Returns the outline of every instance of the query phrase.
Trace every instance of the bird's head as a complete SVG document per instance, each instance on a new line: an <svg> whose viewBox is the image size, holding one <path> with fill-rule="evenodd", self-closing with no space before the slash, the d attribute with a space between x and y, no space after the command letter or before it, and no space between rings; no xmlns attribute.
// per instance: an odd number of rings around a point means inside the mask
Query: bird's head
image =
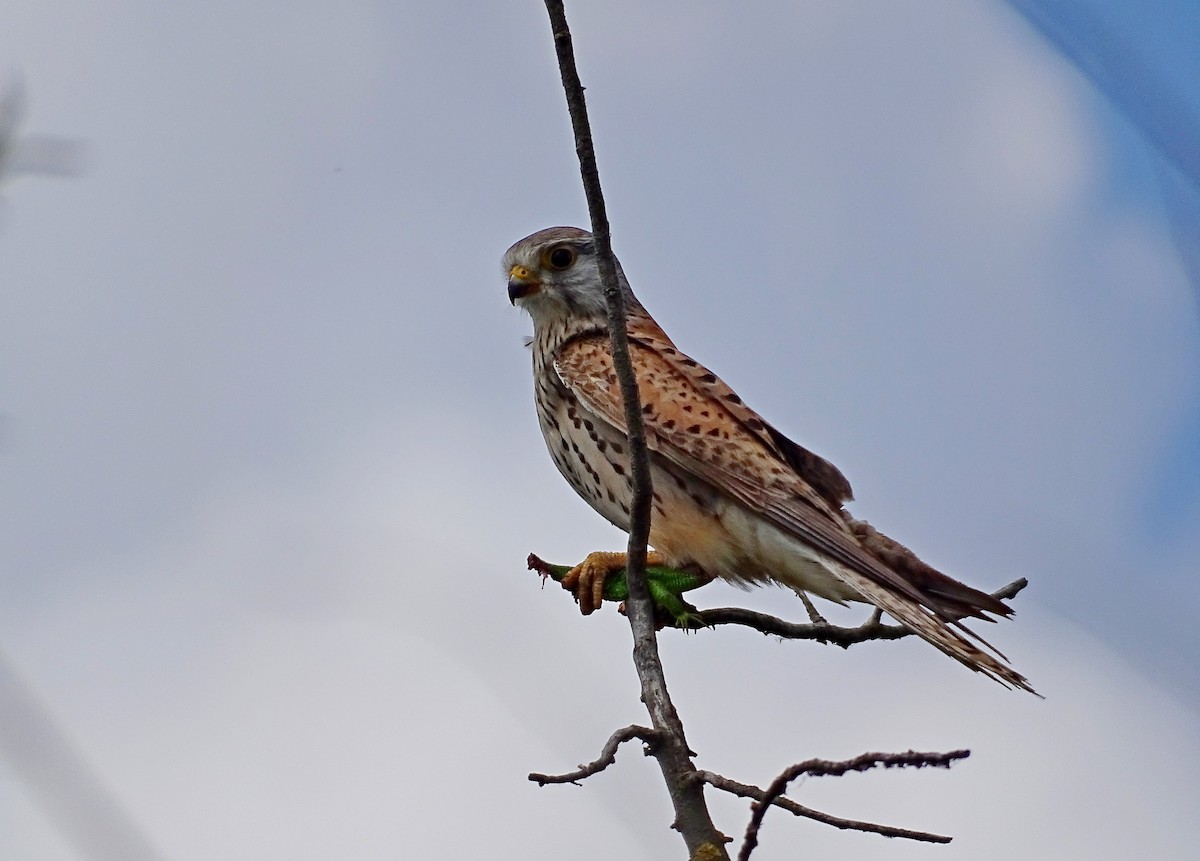
<svg viewBox="0 0 1200 861"><path fill-rule="evenodd" d="M575 227L552 227L540 231L517 242L505 253L502 264L508 283L508 294L511 302L527 311L532 318L536 329L559 322L581 323L585 321L591 325L602 326L606 324L606 307L592 235L588 232ZM629 306L637 304L618 262L617 275Z"/></svg>

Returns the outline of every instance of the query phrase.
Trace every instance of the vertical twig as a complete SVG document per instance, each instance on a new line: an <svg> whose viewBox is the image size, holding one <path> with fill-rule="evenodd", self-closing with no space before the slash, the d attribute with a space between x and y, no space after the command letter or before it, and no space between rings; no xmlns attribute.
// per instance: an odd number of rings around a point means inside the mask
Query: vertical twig
<svg viewBox="0 0 1200 861"><path fill-rule="evenodd" d="M624 301L617 279L606 212L602 195L582 87L575 64L572 42L561 0L546 0L562 80L572 124L606 302L615 367L623 397L629 443L633 495L627 566L630 599L627 603L634 644L633 655L641 683L642 697L661 741L652 750L663 774L675 811L674 827L681 833L692 859L729 859L724 847L725 838L713 825L704 799L702 782L690 779L695 771L680 719L669 696L657 647L652 606L644 583L644 569L650 522L652 490L644 428L636 380L630 360Z"/></svg>
<svg viewBox="0 0 1200 861"><path fill-rule="evenodd" d="M72 743L34 691L1 651L0 654L0 762L6 762L24 784L65 843L74 849L76 857L93 861L160 861L164 857Z"/></svg>

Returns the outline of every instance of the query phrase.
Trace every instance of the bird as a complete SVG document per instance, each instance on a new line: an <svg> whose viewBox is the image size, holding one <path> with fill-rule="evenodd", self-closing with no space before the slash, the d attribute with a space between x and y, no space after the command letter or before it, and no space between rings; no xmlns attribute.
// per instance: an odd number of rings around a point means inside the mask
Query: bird
<svg viewBox="0 0 1200 861"><path fill-rule="evenodd" d="M625 303L630 357L636 378L650 463L652 497L647 564L694 571L744 587L773 583L842 604L865 601L886 613L949 656L1008 687L1036 692L999 651L961 623L967 617L989 621L1013 615L1004 602L935 570L906 547L845 510L853 495L849 482L835 465L796 443L762 418L713 372L679 349L635 296L618 261L615 274ZM554 464L576 493L614 526L629 532L632 500L630 453L623 402L612 353L607 308L592 234L578 227L547 227L513 244L502 257L510 303L528 312L533 324L531 347L537 420ZM626 565L625 553L592 552L562 580L575 593L583 614L600 607L605 577Z"/></svg>

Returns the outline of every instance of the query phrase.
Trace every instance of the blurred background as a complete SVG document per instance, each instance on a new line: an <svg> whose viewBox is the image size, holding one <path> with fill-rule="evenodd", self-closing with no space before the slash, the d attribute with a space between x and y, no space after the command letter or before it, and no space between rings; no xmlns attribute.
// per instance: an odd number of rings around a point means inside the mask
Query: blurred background
<svg viewBox="0 0 1200 861"><path fill-rule="evenodd" d="M590 761L614 728L643 720L625 622L610 606L588 619L524 568L530 550L561 563L625 543L561 481L545 452L533 413L525 316L508 305L498 258L512 242L544 226L588 222L543 4L226 1L170 5L136 0L8 0L0 29L0 261L0 859L682 857L657 769L632 748L583 787L535 788L524 776ZM972 748L952 772L859 775L795 786L798 800L831 813L955 835L940 849L768 816L756 860L822 856L945 859L1191 857L1200 834L1200 642L1194 627L1200 603L1200 17L1189 1L957 0L722 3L568 3L618 254L639 296L682 347L720 374L772 423L843 468L857 491L853 509L952 575L989 590L1027 575L1016 619L985 632L1048 699L1009 693L916 641L840 650L734 630L662 635L667 674L701 766L761 786L792 761L881 750ZM702 607L737 603L803 620L803 607L776 589L744 594L715 585L696 595ZM715 796L718 826L740 837L747 804Z"/></svg>

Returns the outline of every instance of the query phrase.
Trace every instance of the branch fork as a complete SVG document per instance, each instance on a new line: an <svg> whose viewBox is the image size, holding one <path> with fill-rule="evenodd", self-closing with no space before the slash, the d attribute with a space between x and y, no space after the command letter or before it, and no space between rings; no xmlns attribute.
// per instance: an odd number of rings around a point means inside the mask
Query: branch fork
<svg viewBox="0 0 1200 861"><path fill-rule="evenodd" d="M697 786L708 785L737 796L752 799L751 813L737 861L747 861L757 844L762 822L769 808L775 806L801 817L839 828L922 842L945 844L951 842L951 837L934 833L839 817L805 806L785 796L788 784L802 776L841 776L854 771L862 772L877 768L897 768L948 767L971 754L968 750L957 750L944 753L910 751L900 753L865 753L852 759L841 761L810 759L788 767L764 789L705 770L692 770L685 775L686 782ZM617 750L625 742L638 739L644 743L643 754L655 756L655 748L662 740L662 735L653 729L638 725L630 725L614 732L604 745L598 758L590 763L580 765L576 770L560 774L531 773L527 778L541 786L552 784L574 784L604 770L615 763ZM677 819L673 826L677 831L680 827Z"/></svg>

